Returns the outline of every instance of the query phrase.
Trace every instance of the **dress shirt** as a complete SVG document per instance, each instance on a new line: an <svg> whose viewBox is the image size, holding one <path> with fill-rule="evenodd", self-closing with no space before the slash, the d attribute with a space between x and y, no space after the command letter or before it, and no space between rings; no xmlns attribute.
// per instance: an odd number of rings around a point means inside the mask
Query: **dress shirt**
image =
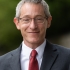
<svg viewBox="0 0 70 70"><path fill-rule="evenodd" d="M22 44L21 57L21 61L20 59L21 63L21 70L28 70L29 64L30 54L33 49L25 45L25 44L23 40ZM40 70L40 68L42 61L44 49L46 44L46 39L42 44L35 49L36 50L38 54L36 58L37 58L39 67L39 70Z"/></svg>

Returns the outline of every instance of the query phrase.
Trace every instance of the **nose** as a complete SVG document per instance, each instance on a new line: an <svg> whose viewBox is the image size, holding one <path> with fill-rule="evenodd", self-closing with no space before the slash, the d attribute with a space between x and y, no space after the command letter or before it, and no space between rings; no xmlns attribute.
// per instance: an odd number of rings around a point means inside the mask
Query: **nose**
<svg viewBox="0 0 70 70"><path fill-rule="evenodd" d="M33 19L30 24L30 26L29 24L30 29L36 29L37 28L37 24L35 23L34 19Z"/></svg>

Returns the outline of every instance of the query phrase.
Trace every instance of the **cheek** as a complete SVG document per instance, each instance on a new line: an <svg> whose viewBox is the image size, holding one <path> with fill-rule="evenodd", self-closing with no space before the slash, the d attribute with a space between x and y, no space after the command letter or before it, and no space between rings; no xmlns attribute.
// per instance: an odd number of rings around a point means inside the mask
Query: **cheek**
<svg viewBox="0 0 70 70"><path fill-rule="evenodd" d="M20 27L21 30L24 31L29 27L25 24L22 24Z"/></svg>
<svg viewBox="0 0 70 70"><path fill-rule="evenodd" d="M47 25L42 25L40 29L41 34L44 35L45 34L47 29Z"/></svg>
<svg viewBox="0 0 70 70"><path fill-rule="evenodd" d="M45 31L48 27L47 24L49 24L47 22L43 24L43 28Z"/></svg>
<svg viewBox="0 0 70 70"><path fill-rule="evenodd" d="M21 24L20 29L22 36L26 34L27 25L26 27L26 25L22 25Z"/></svg>

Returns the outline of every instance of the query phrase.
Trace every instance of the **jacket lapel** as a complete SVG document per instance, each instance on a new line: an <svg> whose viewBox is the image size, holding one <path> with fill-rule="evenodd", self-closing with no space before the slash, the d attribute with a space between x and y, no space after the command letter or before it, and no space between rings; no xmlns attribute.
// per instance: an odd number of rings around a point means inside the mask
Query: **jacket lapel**
<svg viewBox="0 0 70 70"><path fill-rule="evenodd" d="M56 59L57 59L58 53L57 49L51 44L50 44L48 41L44 51L42 62L40 70L51 70L52 67ZM9 69L11 70L21 70L20 58L21 48L21 44L20 47L13 52L12 52L11 56L13 57L10 59L10 65ZM12 69L10 69L10 68L11 68Z"/></svg>
<svg viewBox="0 0 70 70"><path fill-rule="evenodd" d="M21 70L20 57L21 50L21 46L15 50L11 55L12 55L12 57L10 61L11 70Z"/></svg>
<svg viewBox="0 0 70 70"><path fill-rule="evenodd" d="M51 44L47 41L47 44L44 51L43 58L40 70L51 70L52 67L58 55L57 49Z"/></svg>

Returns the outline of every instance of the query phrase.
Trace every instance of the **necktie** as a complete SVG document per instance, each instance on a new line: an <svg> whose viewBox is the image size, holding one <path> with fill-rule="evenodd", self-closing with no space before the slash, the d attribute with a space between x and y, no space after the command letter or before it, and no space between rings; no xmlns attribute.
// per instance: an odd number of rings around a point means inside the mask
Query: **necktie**
<svg viewBox="0 0 70 70"><path fill-rule="evenodd" d="M36 50L32 50L31 54L30 55L31 57L29 63L29 70L39 70L38 63L37 59L36 58L37 53Z"/></svg>

